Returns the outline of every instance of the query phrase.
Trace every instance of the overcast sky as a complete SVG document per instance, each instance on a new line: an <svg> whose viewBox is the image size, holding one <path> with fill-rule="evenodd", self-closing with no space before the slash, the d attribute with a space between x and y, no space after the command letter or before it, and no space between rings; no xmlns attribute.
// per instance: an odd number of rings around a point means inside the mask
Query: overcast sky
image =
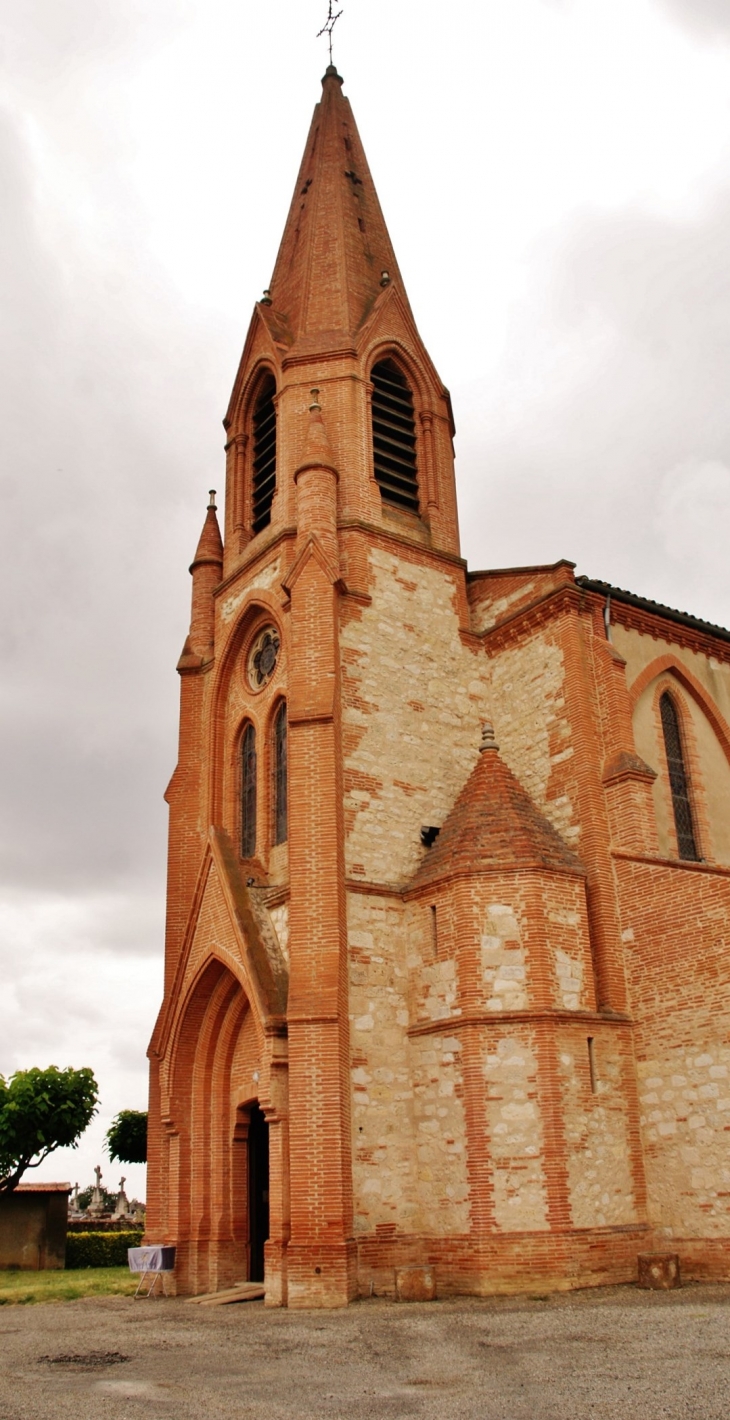
<svg viewBox="0 0 730 1420"><path fill-rule="evenodd" d="M2 811L0 883L0 1074L33 1064L92 1065L102 1086L102 1113L77 1152L54 1155L36 1176L88 1182L98 1161L109 1185L120 1177L101 1152L103 1131L118 1108L146 1106L145 1051L161 992L166 811L161 797L176 760L177 660L188 625L191 562L210 487L223 488L222 420L254 301L268 283L327 54L315 35L327 12L318 0L0 0L0 185L2 568ZM572 559L583 572L730 625L726 548L730 523L730 0L461 0L346 0L334 43L421 333L454 400L464 552L473 568ZM138 1197L145 1187L140 1169L125 1169Z"/></svg>

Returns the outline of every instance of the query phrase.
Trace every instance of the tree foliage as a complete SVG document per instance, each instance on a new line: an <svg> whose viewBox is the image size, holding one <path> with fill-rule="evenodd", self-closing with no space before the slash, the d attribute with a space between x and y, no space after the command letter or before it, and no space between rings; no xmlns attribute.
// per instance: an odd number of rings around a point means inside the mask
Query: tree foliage
<svg viewBox="0 0 730 1420"><path fill-rule="evenodd" d="M85 1212L91 1204L95 1189L93 1185L79 1192L76 1202L79 1210ZM112 1213L116 1205L117 1194L108 1190L102 1185L100 1189L101 1198L105 1211Z"/></svg>
<svg viewBox="0 0 730 1420"><path fill-rule="evenodd" d="M44 1070L36 1068L17 1072L7 1079L0 1075L0 1192L13 1192L26 1169L38 1167L51 1152L60 1147L74 1147L96 1112L98 1100L98 1087L92 1071L88 1068L60 1070L53 1065Z"/></svg>
<svg viewBox="0 0 730 1420"><path fill-rule="evenodd" d="M107 1145L111 1161L116 1160L123 1163L147 1163L147 1128L148 1116L147 1111L123 1110L114 1118L106 1136Z"/></svg>

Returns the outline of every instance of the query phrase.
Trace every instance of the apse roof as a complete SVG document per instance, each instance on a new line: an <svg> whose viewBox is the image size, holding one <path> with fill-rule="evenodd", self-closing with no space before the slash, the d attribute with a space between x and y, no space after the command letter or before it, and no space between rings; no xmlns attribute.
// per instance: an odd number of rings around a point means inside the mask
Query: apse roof
<svg viewBox="0 0 730 1420"><path fill-rule="evenodd" d="M501 757L495 743L487 739L477 762L433 845L425 856L409 887L419 888L451 876L528 867L535 867L582 874L584 870L578 858L535 804Z"/></svg>

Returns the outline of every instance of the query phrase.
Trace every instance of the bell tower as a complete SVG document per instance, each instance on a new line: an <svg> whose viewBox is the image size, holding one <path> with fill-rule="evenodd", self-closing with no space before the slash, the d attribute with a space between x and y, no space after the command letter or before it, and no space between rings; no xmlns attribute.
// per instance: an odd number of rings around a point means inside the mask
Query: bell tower
<svg viewBox="0 0 730 1420"><path fill-rule="evenodd" d="M469 622L464 571L459 555L450 399L419 336L342 79L330 63L322 83L271 282L254 310L227 414L225 525L221 544L213 500L195 560L191 630L178 667L182 679L179 763L167 792L171 813L165 1001L151 1047L150 1220L178 1245L178 1285L199 1292L240 1274L253 1256L244 1176L251 1110L263 1110L269 1133L270 1202L265 1281L269 1304L341 1306L356 1294L348 922L371 881L376 902L406 881L421 861L420 821L433 815L433 789L417 783L419 719L426 708L414 691L405 726L387 708L401 651L379 624L394 613L388 597L413 602L418 632L405 604L395 608L397 639L425 636L435 615L453 630ZM441 763L436 798L457 791L460 777L432 715L426 732ZM386 847L378 822L384 800L397 800L395 836ZM383 693L372 745L366 722Z"/></svg>
<svg viewBox="0 0 730 1420"><path fill-rule="evenodd" d="M225 422L229 437L226 505L225 574L229 576L265 525L268 540L296 522L294 474L305 442L310 389L318 388L327 434L338 470L337 517L341 532L357 525L390 528L400 535L458 557L459 551L452 446L453 425L449 398L419 336L352 112L335 67L327 67L321 100L314 114L270 287L255 309ZM261 413L267 398L274 404L276 423L276 479L265 488L270 500L262 527L263 445ZM345 556L357 556L347 536Z"/></svg>

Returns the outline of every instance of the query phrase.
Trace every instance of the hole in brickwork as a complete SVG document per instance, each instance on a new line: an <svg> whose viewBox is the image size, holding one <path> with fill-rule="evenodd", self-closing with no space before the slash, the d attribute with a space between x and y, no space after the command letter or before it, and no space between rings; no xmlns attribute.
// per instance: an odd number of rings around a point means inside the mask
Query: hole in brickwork
<svg viewBox="0 0 730 1420"><path fill-rule="evenodd" d="M380 487L382 500L415 513L419 512L416 447L416 435L412 393L405 377L392 361L386 360L375 365L370 373L373 385L372 408L372 428L375 477Z"/></svg>
<svg viewBox="0 0 730 1420"><path fill-rule="evenodd" d="M594 1045L594 1038L588 1036L587 1042L590 1082L592 1094L597 1092L597 1080L596 1065Z"/></svg>
<svg viewBox="0 0 730 1420"><path fill-rule="evenodd" d="M432 959L436 959L438 952L438 917L436 905L431 905L429 914L430 918L430 943Z"/></svg>

